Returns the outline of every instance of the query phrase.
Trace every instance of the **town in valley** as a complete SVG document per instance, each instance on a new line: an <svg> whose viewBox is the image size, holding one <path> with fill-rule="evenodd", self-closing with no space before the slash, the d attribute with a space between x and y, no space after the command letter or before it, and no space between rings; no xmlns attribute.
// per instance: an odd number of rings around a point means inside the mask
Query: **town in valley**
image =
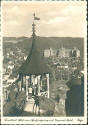
<svg viewBox="0 0 88 125"><path fill-rule="evenodd" d="M82 113L74 114L76 113L71 114L66 111L66 104L67 93L70 89L70 87L68 87L73 85L71 84L77 84L80 88L84 72L84 66L82 50L83 48L78 45L76 47L76 40L81 41L82 45L83 43L83 38L66 38L66 41L68 45L68 47L64 43L65 37L63 41L63 37L60 45L53 46L54 43L55 44L55 38L52 38L52 42L53 44L50 44L51 40L51 38L46 38L49 42L49 46L45 45L45 46L42 45L38 47L40 54L44 59L50 70L50 75L49 82L50 80L49 87L49 91L48 89L49 94L49 98L47 98L48 94L47 93L47 82L45 78L42 80L42 84L38 93L40 102L40 113L37 112L37 110L35 114L33 111L34 94L32 93L31 97L32 98L28 97L30 101L31 104L28 103L30 102L26 102L26 97L25 90L23 89L18 91L17 84L18 74L18 70L19 68L27 58L28 53L31 48L32 44L31 42L31 38L24 37L16 38L10 38L6 37L2 39L4 40L3 60L3 88L4 96L3 100L4 106L4 115L9 116L11 115L16 116L20 115L23 116L59 116L78 115L82 115L83 111ZM37 80L38 78L34 75L31 81L37 84ZM70 47L69 46L69 45L73 39L75 45ZM43 42L44 38L38 37L38 41L42 40L42 44L45 43ZM57 40L58 44L60 38L57 38L58 42ZM68 40L70 41L68 43L67 39ZM24 78L23 81L25 81Z"/></svg>

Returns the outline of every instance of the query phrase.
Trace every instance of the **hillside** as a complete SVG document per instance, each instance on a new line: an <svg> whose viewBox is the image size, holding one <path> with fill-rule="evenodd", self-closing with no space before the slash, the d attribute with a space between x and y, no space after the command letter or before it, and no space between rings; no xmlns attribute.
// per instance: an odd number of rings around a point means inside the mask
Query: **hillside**
<svg viewBox="0 0 88 125"><path fill-rule="evenodd" d="M51 47L55 49L58 49L62 47L62 46L66 48L73 49L71 48L77 47L81 52L81 56L83 57L84 40L83 38L79 38L65 37L39 37L39 35L36 39L38 49L40 50L44 50L46 47L46 49ZM15 46L12 44L16 44L14 45L20 48L23 49L25 49L27 51L30 49L32 41L32 38L24 37L17 37L19 38L11 37L12 38L8 37L4 37L3 40L4 44L3 42L4 47L8 47L12 46L10 47Z"/></svg>

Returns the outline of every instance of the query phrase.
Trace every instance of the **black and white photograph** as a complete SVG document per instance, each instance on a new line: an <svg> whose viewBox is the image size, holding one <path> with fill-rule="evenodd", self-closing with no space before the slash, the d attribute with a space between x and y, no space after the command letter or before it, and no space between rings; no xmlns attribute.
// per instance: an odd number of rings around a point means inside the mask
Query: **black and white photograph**
<svg viewBox="0 0 88 125"><path fill-rule="evenodd" d="M86 54L87 50L86 33L86 1L50 1L52 2L46 1L40 1L42 2L36 1L13 1L3 1L2 4L2 50L2 78L1 91L2 95L1 100L1 120L2 124L10 123L17 124L16 123L26 124L27 122L26 118L31 119L29 118L49 119L53 120L47 123L51 124L55 124L55 119L58 124L58 119L63 118L61 123L65 123L66 118L72 118L70 122L74 123L75 122L74 118L79 118L75 120L80 124L86 123L87 111L86 113L87 95L87 69L86 64L87 58ZM34 122L38 124L40 122L36 121ZM32 124L30 121L27 123Z"/></svg>

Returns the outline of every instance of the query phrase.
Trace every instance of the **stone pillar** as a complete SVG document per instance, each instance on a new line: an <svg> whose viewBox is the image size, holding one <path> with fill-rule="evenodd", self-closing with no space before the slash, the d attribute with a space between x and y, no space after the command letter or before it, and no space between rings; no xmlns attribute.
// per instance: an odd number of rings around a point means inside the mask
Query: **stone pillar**
<svg viewBox="0 0 88 125"><path fill-rule="evenodd" d="M48 97L49 99L49 74L46 74L47 80L47 87Z"/></svg>
<svg viewBox="0 0 88 125"><path fill-rule="evenodd" d="M31 83L34 83L34 78L32 74L31 76L30 80L31 78Z"/></svg>
<svg viewBox="0 0 88 125"><path fill-rule="evenodd" d="M19 73L17 76L17 79L19 79Z"/></svg>
<svg viewBox="0 0 88 125"><path fill-rule="evenodd" d="M65 100L66 100L66 94L67 92L70 89L66 86L66 84L64 84L64 86L62 87L63 88L58 91L58 94L59 94L59 103L58 103L58 110L57 113L58 113L58 116L66 116L66 111L65 111ZM61 87L61 86L60 87Z"/></svg>
<svg viewBox="0 0 88 125"><path fill-rule="evenodd" d="M25 77L25 85L26 83L26 75Z"/></svg>
<svg viewBox="0 0 88 125"><path fill-rule="evenodd" d="M25 76L23 76L23 86L24 86L26 81L25 80Z"/></svg>
<svg viewBox="0 0 88 125"><path fill-rule="evenodd" d="M28 102L28 82L29 76L26 76L26 99Z"/></svg>

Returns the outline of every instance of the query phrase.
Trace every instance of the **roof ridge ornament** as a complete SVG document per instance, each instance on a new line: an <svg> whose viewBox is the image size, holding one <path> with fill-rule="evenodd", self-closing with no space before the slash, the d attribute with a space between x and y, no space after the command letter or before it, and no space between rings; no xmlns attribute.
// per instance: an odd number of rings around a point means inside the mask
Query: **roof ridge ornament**
<svg viewBox="0 0 88 125"><path fill-rule="evenodd" d="M36 26L34 21L36 20L40 20L40 18L36 17L34 12L33 16L33 20L32 29L33 34L32 32L33 39L34 41L35 34L36 29L35 31L35 26Z"/></svg>

